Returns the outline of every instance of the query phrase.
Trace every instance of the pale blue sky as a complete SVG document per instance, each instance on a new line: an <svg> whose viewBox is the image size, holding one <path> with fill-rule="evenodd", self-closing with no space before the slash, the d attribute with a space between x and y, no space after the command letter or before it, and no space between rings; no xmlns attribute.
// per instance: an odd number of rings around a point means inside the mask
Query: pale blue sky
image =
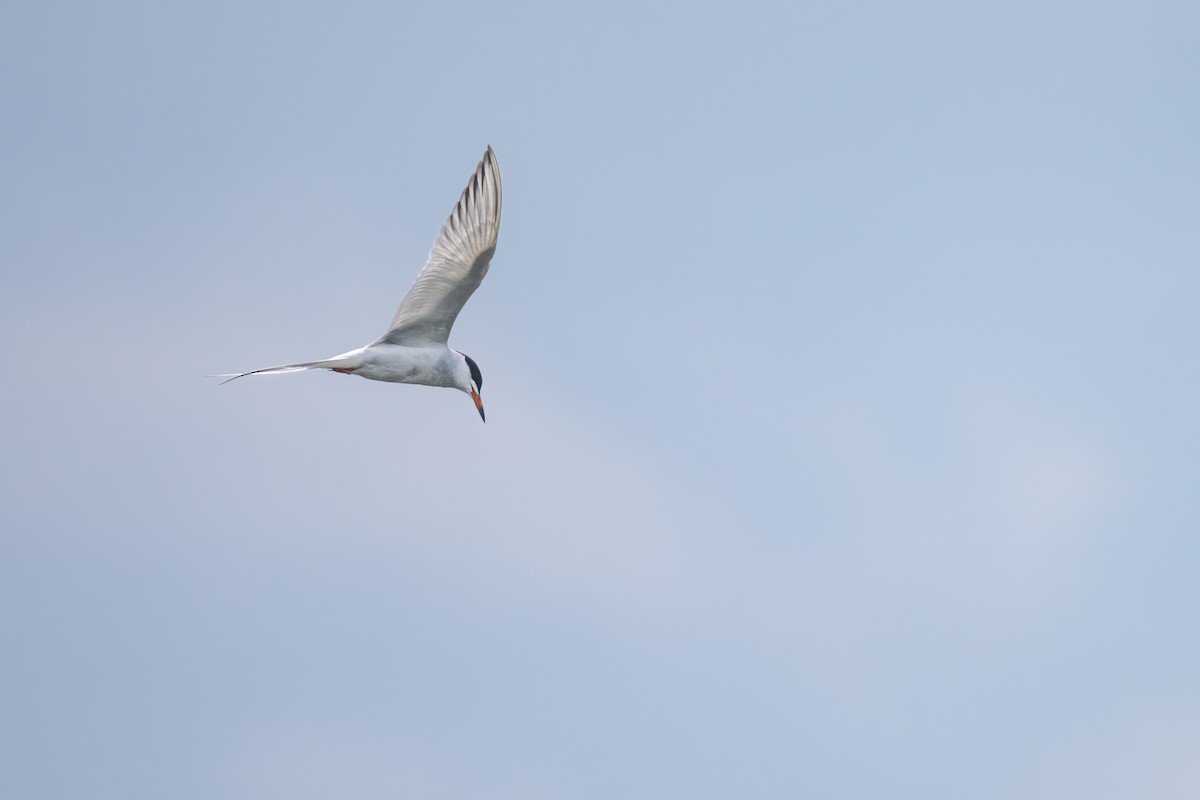
<svg viewBox="0 0 1200 800"><path fill-rule="evenodd" d="M1189 798L1200 796L1200 582L1198 307L1200 300L1200 12L1193 3L560 4L20 3L7 4L0 27L0 329L12 357L0 402L0 641L0 795L7 798L873 798ZM483 367L487 425L461 393L305 373L218 386L202 375L332 355L378 336L422 263L438 228L488 143L498 153L506 195L498 256L451 338Z"/></svg>

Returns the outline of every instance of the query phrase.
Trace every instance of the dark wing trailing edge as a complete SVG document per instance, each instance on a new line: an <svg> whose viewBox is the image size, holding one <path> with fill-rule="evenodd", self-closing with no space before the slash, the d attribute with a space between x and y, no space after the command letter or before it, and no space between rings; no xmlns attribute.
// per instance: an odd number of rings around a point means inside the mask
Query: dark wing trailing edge
<svg viewBox="0 0 1200 800"><path fill-rule="evenodd" d="M459 312L486 275L495 250L501 213L502 195L500 176L494 152L490 145L436 239L427 261L396 313L388 331L379 341L394 344L445 344Z"/></svg>

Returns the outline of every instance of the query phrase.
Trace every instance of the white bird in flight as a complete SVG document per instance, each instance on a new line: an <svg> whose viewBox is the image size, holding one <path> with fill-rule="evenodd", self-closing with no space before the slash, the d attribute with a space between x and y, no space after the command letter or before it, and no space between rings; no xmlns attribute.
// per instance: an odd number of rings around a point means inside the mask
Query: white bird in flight
<svg viewBox="0 0 1200 800"><path fill-rule="evenodd" d="M218 375L229 380L256 374L275 374L314 369L325 369L375 380L453 388L470 394L481 417L486 421L481 397L482 377L477 364L468 356L447 346L450 330L461 309L486 276L496 245L501 213L501 180L495 155L490 145L439 234L425 265L399 307L387 332L379 339L363 347L327 359L258 369L238 374Z"/></svg>

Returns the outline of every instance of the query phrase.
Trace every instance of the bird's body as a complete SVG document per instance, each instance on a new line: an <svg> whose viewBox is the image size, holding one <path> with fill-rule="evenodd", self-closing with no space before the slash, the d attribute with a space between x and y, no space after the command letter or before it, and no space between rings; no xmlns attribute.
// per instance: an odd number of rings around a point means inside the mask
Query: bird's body
<svg viewBox="0 0 1200 800"><path fill-rule="evenodd" d="M334 371L356 375L373 380L400 383L410 383L449 388L455 388L462 382L456 368L462 361L461 355L445 346L422 346L414 347L378 342L317 363ZM469 371L465 378L470 379Z"/></svg>
<svg viewBox="0 0 1200 800"><path fill-rule="evenodd" d="M499 169L490 146L435 242L427 262L398 309L388 331L372 344L327 359L277 366L224 376L231 380L253 374L275 374L312 369L326 369L380 381L417 384L458 389L472 396L481 417L485 417L479 394L483 379L476 363L466 355L447 346L448 336L458 313L486 275L496 245L502 198Z"/></svg>

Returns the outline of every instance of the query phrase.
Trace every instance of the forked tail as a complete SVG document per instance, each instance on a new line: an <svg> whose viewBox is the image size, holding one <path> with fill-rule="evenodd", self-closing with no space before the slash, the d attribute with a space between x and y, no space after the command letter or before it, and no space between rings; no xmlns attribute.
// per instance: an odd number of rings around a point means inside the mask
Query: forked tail
<svg viewBox="0 0 1200 800"><path fill-rule="evenodd" d="M223 374L208 376L216 378L226 378L218 385L223 385L233 380L250 375L280 374L313 369L336 369L340 367L346 368L351 366L343 359L336 358L324 360L269 367L234 374ZM350 368L345 371L352 371Z"/></svg>

